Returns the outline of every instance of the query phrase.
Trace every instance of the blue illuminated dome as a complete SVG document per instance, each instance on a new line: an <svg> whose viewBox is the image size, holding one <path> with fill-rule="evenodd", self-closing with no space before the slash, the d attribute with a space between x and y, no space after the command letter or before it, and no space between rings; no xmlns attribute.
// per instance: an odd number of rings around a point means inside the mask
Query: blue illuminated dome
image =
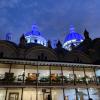
<svg viewBox="0 0 100 100"><path fill-rule="evenodd" d="M35 35L36 36L40 36L41 34L38 29L38 27L34 24L32 27L32 31L25 33L25 36Z"/></svg>
<svg viewBox="0 0 100 100"><path fill-rule="evenodd" d="M27 41L27 43L35 43L40 44L46 46L47 42L45 38L43 37L42 37L41 33L38 29L37 25L34 24L32 27L32 31L28 32L24 34Z"/></svg>
<svg viewBox="0 0 100 100"><path fill-rule="evenodd" d="M72 25L70 28L70 33L66 36L63 46L64 48L70 51L72 48L72 46L78 46L84 39L81 34L75 32L74 27Z"/></svg>

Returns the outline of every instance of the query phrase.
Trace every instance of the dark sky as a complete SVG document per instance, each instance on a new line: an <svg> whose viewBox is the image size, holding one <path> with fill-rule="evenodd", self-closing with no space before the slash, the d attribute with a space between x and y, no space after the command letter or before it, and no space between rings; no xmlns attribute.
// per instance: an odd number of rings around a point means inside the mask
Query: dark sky
<svg viewBox="0 0 100 100"><path fill-rule="evenodd" d="M100 37L100 0L0 0L0 36L1 38L5 37L5 34L9 32L11 32L12 33L13 41L18 42L19 36L23 33L30 31L31 31L31 28L34 23L38 25L39 29L43 34L43 35L46 39L50 39L54 40L59 39L63 42L63 41L65 37L67 33L68 35L70 25L74 25L76 29L76 32L83 34L84 29L86 28L90 33L91 38L93 38Z"/></svg>

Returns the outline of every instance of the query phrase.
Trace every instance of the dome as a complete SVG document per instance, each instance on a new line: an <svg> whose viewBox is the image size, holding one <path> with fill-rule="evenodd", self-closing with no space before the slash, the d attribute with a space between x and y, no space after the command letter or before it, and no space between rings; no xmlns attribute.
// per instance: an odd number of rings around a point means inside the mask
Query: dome
<svg viewBox="0 0 100 100"><path fill-rule="evenodd" d="M34 24L32 27L32 30L31 31L24 34L27 41L27 43L33 43L40 44L46 46L47 41L45 41L47 40L43 37L42 36L41 34L42 34L38 29L37 25Z"/></svg>
<svg viewBox="0 0 100 100"><path fill-rule="evenodd" d="M72 40L80 41L84 39L83 38L79 33L73 32L75 33L69 33L66 37L64 43Z"/></svg>
<svg viewBox="0 0 100 100"><path fill-rule="evenodd" d="M74 27L72 26L71 25L70 32L65 38L65 40L63 46L63 47L68 50L71 50L71 46L73 45L76 46L80 44L84 39L81 34L78 33L74 31Z"/></svg>
<svg viewBox="0 0 100 100"><path fill-rule="evenodd" d="M11 41L12 39L12 33L6 33L6 39L7 41Z"/></svg>
<svg viewBox="0 0 100 100"><path fill-rule="evenodd" d="M36 36L40 36L41 34L38 29L38 28L35 24L33 25L32 26L32 31L25 33L25 36L29 36L32 35Z"/></svg>

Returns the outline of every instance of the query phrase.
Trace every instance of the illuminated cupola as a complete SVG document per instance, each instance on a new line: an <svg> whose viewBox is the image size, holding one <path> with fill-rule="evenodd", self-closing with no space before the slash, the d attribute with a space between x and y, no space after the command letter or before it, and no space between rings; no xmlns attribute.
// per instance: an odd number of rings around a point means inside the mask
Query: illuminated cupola
<svg viewBox="0 0 100 100"><path fill-rule="evenodd" d="M84 40L82 36L80 36L82 35L76 32L75 31L74 27L72 25L70 28L70 32L66 37L64 42L63 47L64 48L70 51L70 49L71 51L74 45L76 47L77 46Z"/></svg>
<svg viewBox="0 0 100 100"><path fill-rule="evenodd" d="M25 37L27 41L27 43L33 43L40 44L44 46L48 45L47 44L47 42L45 38L43 37L42 37L41 33L38 29L37 25L34 24L32 27L32 31L25 33Z"/></svg>

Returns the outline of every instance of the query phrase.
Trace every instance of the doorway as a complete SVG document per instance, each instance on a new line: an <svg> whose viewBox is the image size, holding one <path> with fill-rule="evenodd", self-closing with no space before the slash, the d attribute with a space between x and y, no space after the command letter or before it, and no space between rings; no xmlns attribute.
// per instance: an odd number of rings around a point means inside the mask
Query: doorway
<svg viewBox="0 0 100 100"><path fill-rule="evenodd" d="M19 93L18 92L14 93L10 92L9 95L9 99L7 100L18 100L19 96Z"/></svg>
<svg viewBox="0 0 100 100"><path fill-rule="evenodd" d="M46 89L42 89L43 95L43 100L53 100L51 99L50 90L48 92Z"/></svg>

